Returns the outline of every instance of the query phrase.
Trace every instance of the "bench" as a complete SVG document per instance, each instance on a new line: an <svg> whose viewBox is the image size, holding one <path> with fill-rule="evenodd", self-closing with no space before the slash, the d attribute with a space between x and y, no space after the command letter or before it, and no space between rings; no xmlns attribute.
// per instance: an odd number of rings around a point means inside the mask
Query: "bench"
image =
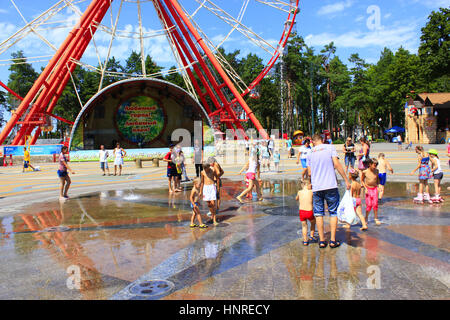
<svg viewBox="0 0 450 320"><path fill-rule="evenodd" d="M142 168L142 162L145 161L152 161L154 167L159 167L159 161L162 159L158 158L139 158L134 160L137 168Z"/></svg>

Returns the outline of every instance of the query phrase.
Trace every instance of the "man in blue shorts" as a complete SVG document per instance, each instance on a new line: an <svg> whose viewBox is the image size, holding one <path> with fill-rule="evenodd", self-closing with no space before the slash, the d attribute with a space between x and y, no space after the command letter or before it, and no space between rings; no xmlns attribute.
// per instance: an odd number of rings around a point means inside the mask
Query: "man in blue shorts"
<svg viewBox="0 0 450 320"><path fill-rule="evenodd" d="M311 176L311 180L313 195L313 210L320 238L319 247L324 249L327 245L324 236L324 232L323 217L325 213L324 204L326 200L330 217L330 247L333 248L340 246L340 242L336 241L337 219L337 210L340 199L335 171L336 169L345 181L347 190L351 187L350 183L341 164L340 164L335 147L330 144L324 144L323 139L320 135L316 134L312 137L313 147L307 161L309 175Z"/></svg>

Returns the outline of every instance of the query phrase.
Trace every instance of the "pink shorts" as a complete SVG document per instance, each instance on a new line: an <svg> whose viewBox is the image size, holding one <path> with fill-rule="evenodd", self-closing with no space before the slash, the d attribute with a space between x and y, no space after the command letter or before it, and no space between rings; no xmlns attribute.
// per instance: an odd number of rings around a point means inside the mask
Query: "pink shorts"
<svg viewBox="0 0 450 320"><path fill-rule="evenodd" d="M246 174L246 179L251 180L255 180L256 176L256 174L251 172L247 173Z"/></svg>
<svg viewBox="0 0 450 320"><path fill-rule="evenodd" d="M374 210L378 210L378 188L376 187L372 187L374 188L367 188L366 195L366 211L368 212L373 209Z"/></svg>

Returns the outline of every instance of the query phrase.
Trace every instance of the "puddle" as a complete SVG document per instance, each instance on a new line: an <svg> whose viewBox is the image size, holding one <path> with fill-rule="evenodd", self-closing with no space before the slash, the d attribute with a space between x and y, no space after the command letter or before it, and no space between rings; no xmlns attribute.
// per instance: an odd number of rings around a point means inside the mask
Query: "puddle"
<svg viewBox="0 0 450 320"><path fill-rule="evenodd" d="M262 185L264 202L256 202L256 193L248 204L240 205L234 198L246 187L242 181L225 181L221 197L221 211L218 216L220 223L217 227L210 226L204 230L189 228L191 213L189 198L190 186L184 184L184 192L169 196L166 189L102 191L71 199L63 203L56 201L26 208L22 213L0 218L0 253L3 262L0 268L0 281L12 290L0 293L0 298L47 299L107 299L143 275L178 257L168 268L174 272L166 275L174 286L173 292L215 275L220 275L277 250L299 238L298 204L294 201L300 183L295 180L265 180ZM438 205L415 205L411 200L416 194L416 184L402 183L387 183L386 196L380 210L381 219L385 226L397 225L396 234L415 238L429 245L437 246L441 250L448 250L448 224L450 200ZM360 283L353 271L358 266L362 268L364 262L354 262L361 254L361 248L370 248L370 254L377 254L376 239L353 232L349 233L341 233L347 240L348 245L344 267L349 270L347 276ZM320 271L321 255L313 251L304 251L282 261L283 268L288 268L292 274L291 281L299 286L307 285L311 264L318 264ZM435 225L433 232L438 233L441 241L425 233L415 236L401 225ZM323 276L341 277L335 271L332 263ZM322 295L305 291L301 294L305 298L314 297L320 299ZM204 204L201 209L205 221L208 208ZM192 277L197 271L200 275ZM341 195L344 189L340 186Z"/></svg>

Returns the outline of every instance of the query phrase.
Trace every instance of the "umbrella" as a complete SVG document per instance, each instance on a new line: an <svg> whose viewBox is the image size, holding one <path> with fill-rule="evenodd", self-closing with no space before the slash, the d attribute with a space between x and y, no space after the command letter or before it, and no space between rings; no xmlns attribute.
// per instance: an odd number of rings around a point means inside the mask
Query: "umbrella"
<svg viewBox="0 0 450 320"><path fill-rule="evenodd" d="M400 127L395 126L387 130L385 130L385 133L401 133L405 132L405 129Z"/></svg>

